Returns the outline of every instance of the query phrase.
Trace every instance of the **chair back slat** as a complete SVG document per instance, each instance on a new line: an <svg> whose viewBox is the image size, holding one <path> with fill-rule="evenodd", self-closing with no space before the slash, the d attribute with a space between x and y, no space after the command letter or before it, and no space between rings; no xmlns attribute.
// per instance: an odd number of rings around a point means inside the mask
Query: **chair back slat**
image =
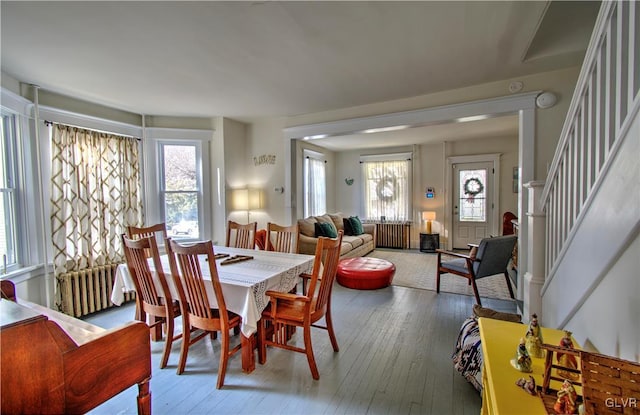
<svg viewBox="0 0 640 415"><path fill-rule="evenodd" d="M154 281L154 273L152 272L148 262L147 252L150 252L154 263L155 272L164 292L164 298L170 303L172 300L160 259L155 237L154 235L133 240L122 234L122 238L126 261L130 273L134 278L137 293L144 303L150 304L156 306L160 306L165 302L159 294Z"/></svg>
<svg viewBox="0 0 640 415"><path fill-rule="evenodd" d="M214 292L218 307L221 320L227 321L227 310L219 278L213 248L212 241L201 242L183 246L169 239L167 246L173 276L176 286L181 285L184 298L189 308L189 314L204 319L214 318L212 311L203 276L201 265L203 259L207 262ZM228 325L223 322L223 326Z"/></svg>
<svg viewBox="0 0 640 415"><path fill-rule="evenodd" d="M318 243L316 248L315 259L311 280L309 284L307 296L313 296L314 311L325 309L327 305L330 301L333 284L336 276L338 263L340 258L340 251L342 240L343 232L339 231L338 237L334 239L322 237L318 238ZM316 286L319 282L319 287Z"/></svg>
<svg viewBox="0 0 640 415"><path fill-rule="evenodd" d="M158 239L162 244L167 237L166 225L164 222L145 227L127 226L127 234L130 239L139 239L149 237L154 237L155 239L156 245L158 245ZM152 257L151 252L147 249L147 257L150 258Z"/></svg>
<svg viewBox="0 0 640 415"><path fill-rule="evenodd" d="M271 251L287 253L297 253L298 226L297 224L289 226L283 226L273 223L268 223L267 227L266 244L265 248L267 251Z"/></svg>
<svg viewBox="0 0 640 415"><path fill-rule="evenodd" d="M508 235L482 239L479 245L474 264L474 271L476 279L497 274L501 274L505 272L506 268L511 257L518 237L514 235Z"/></svg>
<svg viewBox="0 0 640 415"><path fill-rule="evenodd" d="M257 222L253 222L246 224L242 224L232 221L228 221L226 240L226 246L229 247L249 249L255 249L255 238L257 226Z"/></svg>

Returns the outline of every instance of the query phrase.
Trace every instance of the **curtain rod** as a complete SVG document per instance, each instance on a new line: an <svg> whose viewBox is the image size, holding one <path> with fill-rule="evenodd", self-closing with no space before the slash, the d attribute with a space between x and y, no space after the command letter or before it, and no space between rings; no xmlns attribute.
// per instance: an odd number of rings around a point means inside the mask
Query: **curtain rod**
<svg viewBox="0 0 640 415"><path fill-rule="evenodd" d="M43 121L46 126L50 126L54 124L66 126L70 127L75 128L83 129L89 131L94 131L100 133L104 133L116 135L123 137L127 137L134 138L139 141L141 141L141 137L136 137L138 136L124 134L120 133L116 133L108 131L95 129L76 125L66 124L47 120L43 120Z"/></svg>

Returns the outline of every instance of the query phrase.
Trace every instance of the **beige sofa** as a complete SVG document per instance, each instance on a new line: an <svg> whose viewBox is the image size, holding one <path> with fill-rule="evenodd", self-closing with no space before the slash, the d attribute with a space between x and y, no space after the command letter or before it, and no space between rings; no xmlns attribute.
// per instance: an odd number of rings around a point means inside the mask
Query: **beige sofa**
<svg viewBox="0 0 640 415"><path fill-rule="evenodd" d="M341 213L333 213L298 220L299 235L298 244L298 252L302 254L307 254L314 255L318 239L315 235L315 223L319 222L333 223L337 230L344 230L343 220L346 216ZM376 237L376 228L375 224L363 224L364 233L358 236L344 235L341 250L341 257L346 258L363 256L375 249Z"/></svg>

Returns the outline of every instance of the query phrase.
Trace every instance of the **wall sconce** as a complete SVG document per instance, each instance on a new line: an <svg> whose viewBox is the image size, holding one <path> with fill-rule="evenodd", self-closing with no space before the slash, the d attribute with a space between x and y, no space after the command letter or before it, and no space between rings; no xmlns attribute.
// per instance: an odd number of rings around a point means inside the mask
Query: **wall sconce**
<svg viewBox="0 0 640 415"><path fill-rule="evenodd" d="M432 231L432 221L436 219L436 212L434 211L425 211L423 212L422 213L422 219L427 222L426 223L426 233L431 235Z"/></svg>

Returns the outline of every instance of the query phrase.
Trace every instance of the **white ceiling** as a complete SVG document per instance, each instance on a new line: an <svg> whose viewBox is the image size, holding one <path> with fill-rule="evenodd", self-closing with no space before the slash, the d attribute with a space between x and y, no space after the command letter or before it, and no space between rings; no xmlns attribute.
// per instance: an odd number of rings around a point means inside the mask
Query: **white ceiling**
<svg viewBox="0 0 640 415"><path fill-rule="evenodd" d="M1 1L1 71L23 82L39 85L42 89L140 114L205 117L222 116L244 120L260 117L299 115L404 98L581 64L599 3L588 2L546 2L542 1L354 2L239 2L171 2L167 1L117 2ZM478 125L499 129L495 124L506 120L492 119ZM415 135L417 128L403 132ZM452 124L456 129L472 127ZM449 135L439 130L434 135ZM467 133L458 129L456 136Z"/></svg>

